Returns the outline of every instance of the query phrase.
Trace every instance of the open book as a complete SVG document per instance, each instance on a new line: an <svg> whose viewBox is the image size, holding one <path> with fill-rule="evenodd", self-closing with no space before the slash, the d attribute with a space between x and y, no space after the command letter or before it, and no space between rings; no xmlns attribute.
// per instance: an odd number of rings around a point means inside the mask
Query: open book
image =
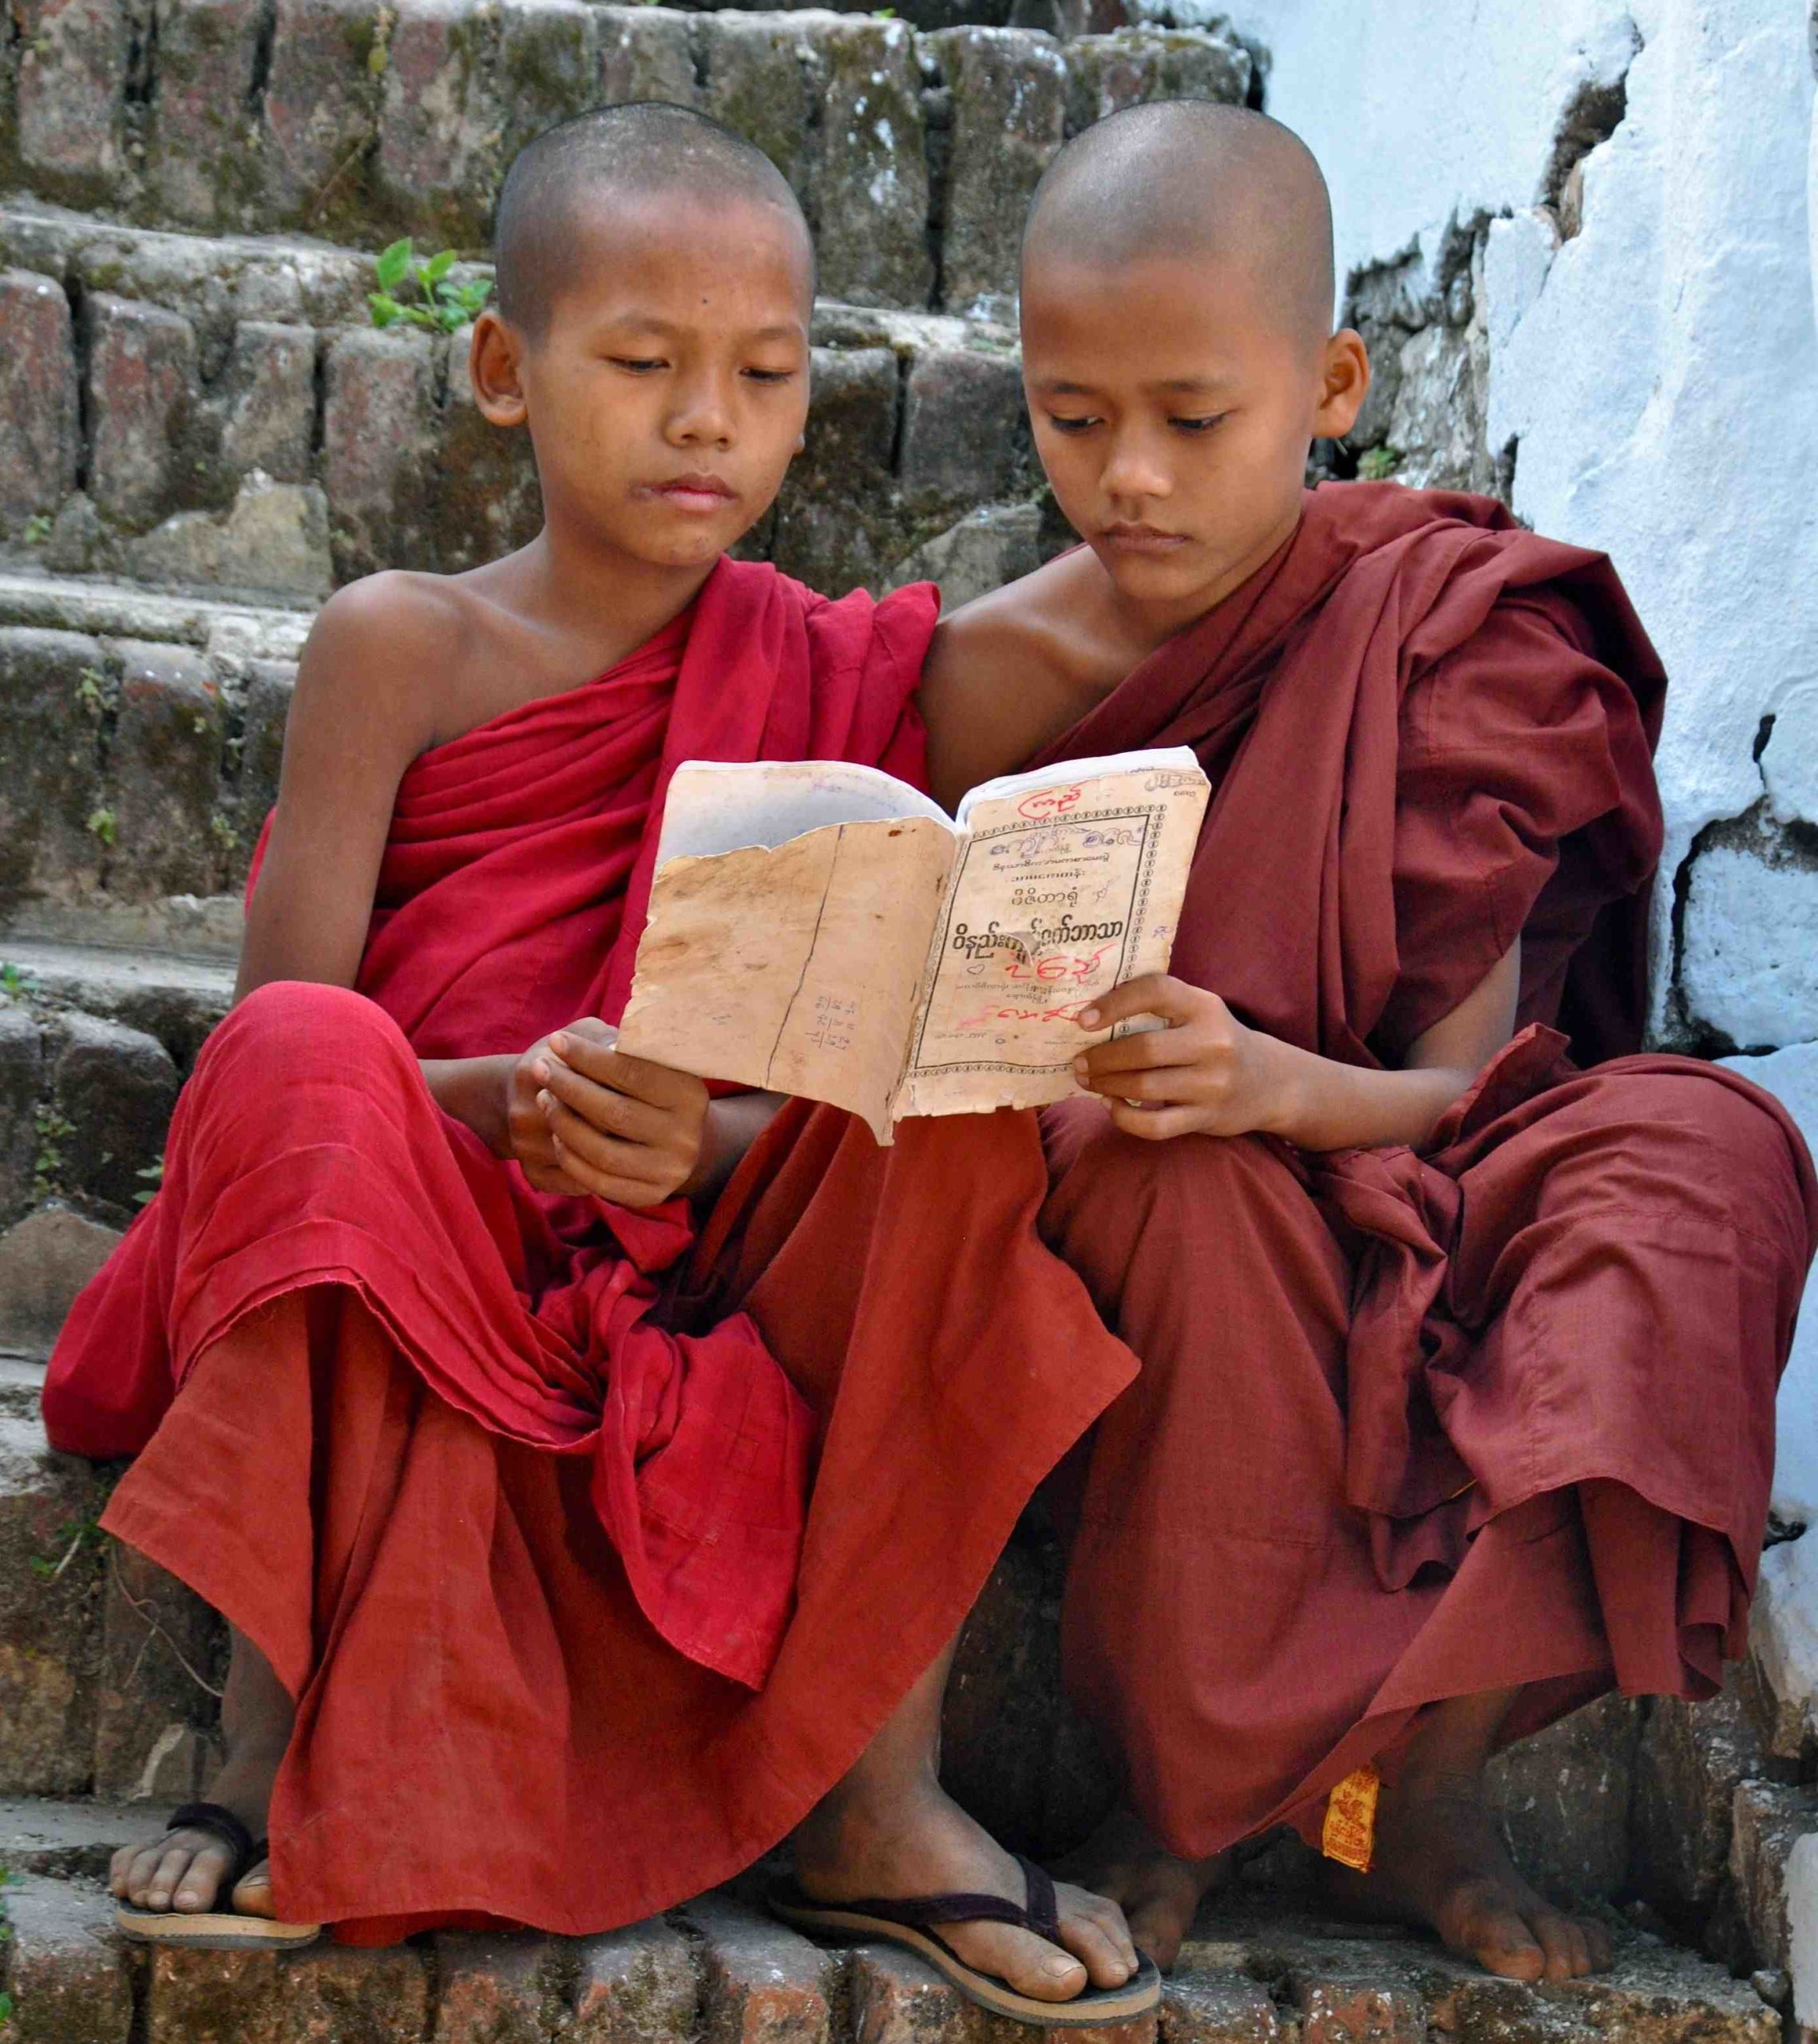
<svg viewBox="0 0 1818 2044"><path fill-rule="evenodd" d="M881 1144L901 1117L1044 1104L1077 1091L1071 1060L1112 1031L1083 1032L1074 1018L1117 983L1166 968L1210 786L1190 751L1175 747L1077 761L988 782L966 795L954 820L926 796L877 770L842 763L683 763L669 786L649 911L618 1040L624 1051L697 1075L830 1102L865 1119Z"/></svg>

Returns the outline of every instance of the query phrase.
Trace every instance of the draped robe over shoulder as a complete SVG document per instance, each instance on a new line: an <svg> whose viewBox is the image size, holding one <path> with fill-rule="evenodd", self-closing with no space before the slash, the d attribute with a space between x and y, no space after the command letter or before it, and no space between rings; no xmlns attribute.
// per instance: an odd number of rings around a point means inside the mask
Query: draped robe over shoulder
<svg viewBox="0 0 1818 2044"><path fill-rule="evenodd" d="M649 889L664 786L683 759L850 758L919 778L921 735L909 703L935 616L931 589L830 604L766 567L722 562L689 612L598 680L509 711L418 759L400 784L356 991L279 982L243 1000L205 1044L172 1124L163 1188L76 1306L51 1362L44 1408L57 1446L97 1457L137 1454L104 1523L189 1583L262 1649L299 1705L271 1816L279 1908L373 1942L433 1921L502 1919L586 1932L633 1919L725 1878L772 1844L826 1791L957 1627L1033 1487L1135 1369L1079 1285L1035 1237L1045 1178L1033 1119L1012 1114L917 1127L887 1154L846 1118L786 1110L744 1171L739 1211L766 1243L762 1264L691 1317L677 1289L695 1230L685 1201L644 1211L540 1194L433 1102L417 1061L517 1051L579 1016L621 1012ZM993 1189L978 1217L948 1195L973 1172Z"/></svg>
<svg viewBox="0 0 1818 2044"><path fill-rule="evenodd" d="M1779 1104L1729 1072L1680 1057L1638 1056L1646 901L1662 836L1650 757L1665 691L1660 667L1606 560L1526 533L1487 499L1338 484L1309 494L1297 535L1250 581L1143 664L1048 751L1057 759L1146 745L1191 745L1214 784L1171 968L1270 1034L1345 1064L1393 1065L1522 939L1519 1032L1418 1153L1396 1147L1308 1156L1265 1137L1147 1143L1118 1133L1095 1101L1069 1101L1044 1114L1054 1184L1042 1226L1143 1363L1140 1378L1098 1425L1080 1481L1063 1636L1069 1684L1120 1752L1139 1808L1174 1850L1198 1858L1287 1816L1319 1838L1326 1792L1445 1696L1520 1688L1504 1732L1517 1737L1610 1686L1704 1697L1742 1642L1772 1480L1773 1400L1818 1218L1809 1158Z"/></svg>

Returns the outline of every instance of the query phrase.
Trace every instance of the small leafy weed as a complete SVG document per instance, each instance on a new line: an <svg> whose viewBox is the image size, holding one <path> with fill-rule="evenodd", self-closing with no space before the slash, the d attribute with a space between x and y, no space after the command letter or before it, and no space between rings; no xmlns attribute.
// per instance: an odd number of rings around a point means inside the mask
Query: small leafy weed
<svg viewBox="0 0 1818 2044"><path fill-rule="evenodd" d="M485 306L493 287L485 279L457 284L448 275L457 259L454 251L446 249L422 262L416 258L412 239L406 236L387 247L376 259L378 290L368 295L374 326L383 329L401 323L450 334L477 317ZM418 299L408 303L402 293L414 285Z"/></svg>

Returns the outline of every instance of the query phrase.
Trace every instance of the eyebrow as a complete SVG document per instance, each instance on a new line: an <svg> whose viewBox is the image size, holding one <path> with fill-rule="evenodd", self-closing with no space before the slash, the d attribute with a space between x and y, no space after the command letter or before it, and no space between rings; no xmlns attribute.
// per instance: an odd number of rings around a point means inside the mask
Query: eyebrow
<svg viewBox="0 0 1818 2044"><path fill-rule="evenodd" d="M1164 394L1189 394L1230 389L1235 379L1229 377L1209 376L1170 379L1143 386L1150 391ZM1044 381L1034 387L1044 396L1090 396L1096 394L1094 386L1064 380Z"/></svg>

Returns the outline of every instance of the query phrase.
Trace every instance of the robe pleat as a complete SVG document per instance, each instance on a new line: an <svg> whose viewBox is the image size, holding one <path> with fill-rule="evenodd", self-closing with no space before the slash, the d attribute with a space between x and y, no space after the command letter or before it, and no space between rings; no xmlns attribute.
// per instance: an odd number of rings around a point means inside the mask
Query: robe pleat
<svg viewBox="0 0 1818 2044"><path fill-rule="evenodd" d="M281 1912L372 1943L435 1923L511 1922L582 1934L632 1921L727 1878L778 1841L832 1785L958 1626L1032 1491L1135 1368L1034 1227L1047 1180L1034 1119L1015 1114L913 1125L888 1154L847 1118L787 1108L755 1148L684 1285L697 1231L685 1201L644 1211L540 1194L432 1100L418 1060L517 1051L580 1015L619 1016L645 913L664 787L683 759L850 758L919 778L921 733L908 704L935 616L931 589L829 604L766 567L723 562L687 614L596 681L512 711L418 758L400 786L356 989L275 982L241 1001L204 1045L172 1122L162 1188L75 1307L50 1363L44 1408L54 1444L93 1456L134 1456L103 1524L190 1585L261 1648L299 1706L271 1812L275 1900ZM950 1192L975 1174L993 1191L976 1213Z"/></svg>
<svg viewBox="0 0 1818 2044"><path fill-rule="evenodd" d="M1044 1112L1053 1188L1041 1224L1143 1365L1083 1450L1062 1637L1068 1686L1121 1760L1137 1809L1173 1851L1201 1858L1285 1819L1317 1841L1327 1792L1366 1761L1388 1773L1421 1710L1450 1696L1519 1688L1503 1737L1518 1737L1606 1689L1706 1697L1743 1645L1772 1484L1774 1399L1818 1225L1811 1159L1784 1109L1733 1072L1682 1057L1634 1056L1644 1014L1646 910L1662 836L1651 765L1665 679L1606 559L1524 533L1486 499L1342 484L1309 493L1297 535L1251 581L1148 660L1045 755L1057 759L1143 745L1191 745L1214 783L1172 966L1271 1035L1363 1068L1392 1064L1523 940L1519 1032L1425 1146L1305 1155L1269 1137L1134 1139L1084 1099Z"/></svg>

